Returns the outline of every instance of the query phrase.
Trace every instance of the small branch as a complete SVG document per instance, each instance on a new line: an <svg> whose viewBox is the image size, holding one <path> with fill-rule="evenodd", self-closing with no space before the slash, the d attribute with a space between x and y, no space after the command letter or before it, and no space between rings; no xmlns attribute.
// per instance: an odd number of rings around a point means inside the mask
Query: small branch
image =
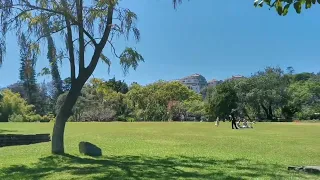
<svg viewBox="0 0 320 180"><path fill-rule="evenodd" d="M63 27L55 31L52 31L45 35L39 37L36 41L37 42L41 40L43 38L45 38L51 36L51 35L62 31L66 28L68 27L66 26ZM73 24L70 24L71 27Z"/></svg>
<svg viewBox="0 0 320 180"><path fill-rule="evenodd" d="M91 41L87 41L85 45L85 49L87 45L91 45L94 49L94 44L93 46Z"/></svg>
<svg viewBox="0 0 320 180"><path fill-rule="evenodd" d="M84 34L91 40L95 47L96 46L99 44L94 40L97 39L92 37L94 36L90 36L92 35L84 29L83 30Z"/></svg>
<svg viewBox="0 0 320 180"><path fill-rule="evenodd" d="M111 41L108 41L108 42L111 46L112 51L113 49L113 54L118 58L120 59L120 57L116 52L116 50L114 46Z"/></svg>
<svg viewBox="0 0 320 180"><path fill-rule="evenodd" d="M71 80L72 82L75 81L76 77L75 79L75 63L74 48L72 38L72 31L70 22L66 17L67 31L67 37L69 57L71 72Z"/></svg>
<svg viewBox="0 0 320 180"><path fill-rule="evenodd" d="M14 22L15 20L16 22L16 19L23 15L25 13L29 11L33 11L31 10L26 10L24 11L20 10L23 11L19 13L19 14L12 18L8 20L8 24L10 24Z"/></svg>

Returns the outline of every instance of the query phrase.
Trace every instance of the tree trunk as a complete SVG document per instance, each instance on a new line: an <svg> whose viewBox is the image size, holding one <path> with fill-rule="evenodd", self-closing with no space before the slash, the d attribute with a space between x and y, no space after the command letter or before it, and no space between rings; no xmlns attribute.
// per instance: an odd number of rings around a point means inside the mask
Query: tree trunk
<svg viewBox="0 0 320 180"><path fill-rule="evenodd" d="M65 126L68 119L71 115L72 111L72 109L78 98L80 94L82 87L84 83L75 82L73 86L71 88L66 98L57 115L53 130L52 141L52 153L55 154L64 154L64 136Z"/></svg>
<svg viewBox="0 0 320 180"><path fill-rule="evenodd" d="M267 119L268 120L272 120L273 119L272 112L271 110L271 115L270 113L270 112L269 112L271 105L268 110L268 108L266 108L262 103L261 106L265 112Z"/></svg>
<svg viewBox="0 0 320 180"><path fill-rule="evenodd" d="M274 116L273 118L273 113L271 105L269 105L268 111L269 111L268 115L269 113L269 117L273 122Z"/></svg>

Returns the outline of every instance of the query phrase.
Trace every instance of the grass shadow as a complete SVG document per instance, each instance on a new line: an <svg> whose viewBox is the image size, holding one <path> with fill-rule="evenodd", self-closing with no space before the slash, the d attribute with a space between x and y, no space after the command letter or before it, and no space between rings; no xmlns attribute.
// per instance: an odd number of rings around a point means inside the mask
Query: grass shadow
<svg viewBox="0 0 320 180"><path fill-rule="evenodd" d="M226 179L230 180L241 179L250 179L254 178L261 179L267 178L270 179L285 179L284 175L288 173L284 167L272 164L253 163L245 159L223 160L217 160L204 157L188 157L184 156L172 157L158 157L136 156L115 156L96 158L84 158L71 155L65 155L63 156L50 156L39 159L39 161L31 166L19 165L12 166L0 169L0 179L40 179L59 175L59 178L65 177L65 179L112 179L131 179L135 180L146 179ZM300 174L295 174L294 177L304 177Z"/></svg>

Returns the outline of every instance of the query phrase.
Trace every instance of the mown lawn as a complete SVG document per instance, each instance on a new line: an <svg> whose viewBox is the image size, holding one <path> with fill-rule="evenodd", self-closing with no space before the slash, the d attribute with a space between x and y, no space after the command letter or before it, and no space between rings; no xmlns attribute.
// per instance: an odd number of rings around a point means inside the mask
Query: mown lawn
<svg viewBox="0 0 320 180"><path fill-rule="evenodd" d="M215 127L213 123L114 123L68 123L66 131L66 151L69 155L61 156L51 156L50 151L50 143L46 143L24 146L6 147L0 148L0 180L25 179L134 179L244 179L320 179L320 176L291 172L287 171L287 167L291 165L320 165L320 123L257 123L253 129L231 130L231 123L221 123L220 127ZM0 133L51 133L53 124L49 123L0 123ZM78 145L79 141L88 141L95 144L103 150L103 157L99 158L84 157L78 153Z"/></svg>

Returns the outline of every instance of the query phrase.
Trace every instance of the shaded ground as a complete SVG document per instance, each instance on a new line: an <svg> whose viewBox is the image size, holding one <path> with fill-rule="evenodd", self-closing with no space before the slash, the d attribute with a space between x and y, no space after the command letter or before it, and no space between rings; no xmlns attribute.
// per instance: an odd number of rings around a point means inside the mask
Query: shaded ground
<svg viewBox="0 0 320 180"><path fill-rule="evenodd" d="M72 155L67 155L63 156L50 156L42 158L36 163L31 166L19 165L12 166L0 169L0 179L33 179L54 178L56 173L63 174L65 179L76 179L80 178L93 179L132 179L136 180L143 179L175 179L179 178L186 179L226 179L230 180L237 179L265 178L280 179L284 178L281 173L275 174L274 169L280 170L284 173L288 173L284 167L272 164L254 163L245 159L221 160L209 159L205 157L187 157L183 156L177 157L169 157L165 158L157 157L133 156L122 156L104 157L97 159L76 157ZM295 173L293 177L302 178L300 174Z"/></svg>

